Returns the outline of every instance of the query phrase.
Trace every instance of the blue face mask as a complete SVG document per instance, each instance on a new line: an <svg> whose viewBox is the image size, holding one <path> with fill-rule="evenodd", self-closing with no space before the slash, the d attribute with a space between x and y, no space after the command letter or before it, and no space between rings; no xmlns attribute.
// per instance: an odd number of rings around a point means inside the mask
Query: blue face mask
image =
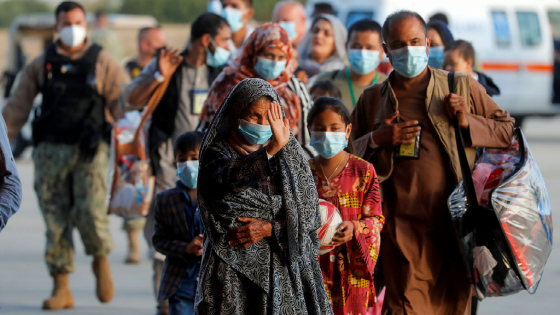
<svg viewBox="0 0 560 315"><path fill-rule="evenodd" d="M426 52L426 46L407 46L402 48L391 51L392 60L392 65L396 72L404 77L409 78L413 78L419 75L427 67L428 59Z"/></svg>
<svg viewBox="0 0 560 315"><path fill-rule="evenodd" d="M240 10L228 7L223 9L221 15L228 23L231 29L232 33L235 33L244 27L243 16L244 13Z"/></svg>
<svg viewBox="0 0 560 315"><path fill-rule="evenodd" d="M346 137L346 132L322 132L312 131L311 134L310 144L321 156L327 159L331 158L346 148L348 144Z"/></svg>
<svg viewBox="0 0 560 315"><path fill-rule="evenodd" d="M213 0L208 3L207 12L209 13L213 13L219 15L222 13L222 9L223 9L221 2L218 0Z"/></svg>
<svg viewBox="0 0 560 315"><path fill-rule="evenodd" d="M258 61L254 68L261 77L265 80L269 81L273 80L277 78L285 71L287 62L286 60L276 62L272 60L261 57L258 57Z"/></svg>
<svg viewBox="0 0 560 315"><path fill-rule="evenodd" d="M356 49L348 49L348 55L351 69L360 75L364 75L372 73L379 65L379 59L380 51L369 50L363 49L362 50Z"/></svg>
<svg viewBox="0 0 560 315"><path fill-rule="evenodd" d="M261 145L267 142L271 138L273 134L270 126L268 126L251 123L242 119L240 119L239 127L238 128L245 139L249 143L255 145Z"/></svg>
<svg viewBox="0 0 560 315"><path fill-rule="evenodd" d="M214 54L211 53L207 47L205 47L206 53L207 53L206 62L208 66L216 68L222 66L227 63L228 60L231 54L231 52L217 45L216 44L214 40L210 37L211 41L215 48Z"/></svg>
<svg viewBox="0 0 560 315"><path fill-rule="evenodd" d="M444 60L444 46L438 46L436 47L430 47L428 54L429 59L428 60L428 65L437 69L441 69L443 68Z"/></svg>
<svg viewBox="0 0 560 315"><path fill-rule="evenodd" d="M291 21L283 21L277 23L286 31L288 35L290 40L293 41L297 36L296 26L295 22Z"/></svg>
<svg viewBox="0 0 560 315"><path fill-rule="evenodd" d="M199 165L199 161L189 161L185 162L177 162L177 171L176 175L185 186L191 189L197 188L197 184Z"/></svg>

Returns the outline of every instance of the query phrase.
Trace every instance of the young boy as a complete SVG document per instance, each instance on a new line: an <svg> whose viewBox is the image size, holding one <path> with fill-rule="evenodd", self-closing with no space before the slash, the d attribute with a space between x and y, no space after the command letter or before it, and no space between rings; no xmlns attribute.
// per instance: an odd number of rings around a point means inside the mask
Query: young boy
<svg viewBox="0 0 560 315"><path fill-rule="evenodd" d="M341 93L338 87L331 81L325 80L315 82L309 91L312 101L314 101L318 98L324 96L333 97L341 100Z"/></svg>
<svg viewBox="0 0 560 315"><path fill-rule="evenodd" d="M203 246L202 236L203 228L197 204L198 157L203 135L198 132L186 132L176 139L173 146L175 163L179 180L174 188L158 194L156 199L155 220L153 243L156 250L161 253L166 255L158 296L158 300L169 299L169 315L187 315L194 314L194 302Z"/></svg>
<svg viewBox="0 0 560 315"><path fill-rule="evenodd" d="M488 95L492 97L501 93L498 87L491 78L484 74L473 70L473 66L475 62L475 52L473 47L469 42L462 40L457 40L447 49L444 61L444 69L451 72L462 72L470 75L483 86L484 86Z"/></svg>

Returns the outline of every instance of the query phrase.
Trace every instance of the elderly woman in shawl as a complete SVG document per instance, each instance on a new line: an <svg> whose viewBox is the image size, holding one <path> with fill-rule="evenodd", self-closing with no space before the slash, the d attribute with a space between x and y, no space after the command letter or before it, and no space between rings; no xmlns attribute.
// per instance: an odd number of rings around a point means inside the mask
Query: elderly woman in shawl
<svg viewBox="0 0 560 315"><path fill-rule="evenodd" d="M302 40L298 46L299 56L299 70L304 71L310 79L308 85L312 85L313 81L313 77L320 73L342 69L345 67L344 60L346 53L347 30L339 19L332 15L324 14L316 17L313 21L310 30Z"/></svg>
<svg viewBox="0 0 560 315"><path fill-rule="evenodd" d="M246 41L240 56L216 78L210 89L208 97L205 102L201 117L201 123L197 129L205 132L209 124L231 88L243 80L249 78L260 78L265 80L274 87L280 98L280 103L283 107L291 129L296 138L302 145L307 157L315 156L315 151L309 144L309 136L306 123L306 115L312 104L305 85L293 75L294 70L298 67L297 54L286 31L276 23L267 23L258 27Z"/></svg>
<svg viewBox="0 0 560 315"><path fill-rule="evenodd" d="M215 314L332 314L317 258L319 245L317 231L321 224L317 195L310 169L301 147L290 132L289 123L279 105L280 99L274 88L263 79L245 79L232 89L217 112L208 130L200 151L200 166L198 199L205 230L204 251L194 308L198 314L210 315Z"/></svg>

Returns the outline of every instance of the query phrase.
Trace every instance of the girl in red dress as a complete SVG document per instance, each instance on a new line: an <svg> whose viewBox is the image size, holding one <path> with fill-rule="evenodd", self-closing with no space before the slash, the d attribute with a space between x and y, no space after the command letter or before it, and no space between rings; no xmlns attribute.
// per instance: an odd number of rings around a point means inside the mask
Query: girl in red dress
<svg viewBox="0 0 560 315"><path fill-rule="evenodd" d="M349 153L347 148L352 126L347 108L340 100L328 97L320 97L315 102L308 115L308 126L311 136L311 144L319 154L309 161L320 198L334 204L339 210L343 221L331 244L336 247L328 253L318 256L330 302L336 315L366 315L368 310L376 302L376 294L373 283L374 269L380 249L380 234L384 220L382 213L378 181L373 165Z"/></svg>

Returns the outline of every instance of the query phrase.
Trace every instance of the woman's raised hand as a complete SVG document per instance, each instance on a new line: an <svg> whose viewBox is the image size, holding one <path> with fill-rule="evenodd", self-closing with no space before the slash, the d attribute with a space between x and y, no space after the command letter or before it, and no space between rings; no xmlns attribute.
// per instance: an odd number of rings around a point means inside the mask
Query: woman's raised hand
<svg viewBox="0 0 560 315"><path fill-rule="evenodd" d="M271 102L271 107L268 111L268 120L272 130L274 136L274 140L267 145L266 150L269 155L273 156L279 151L288 143L290 136L290 132L289 121L286 119L282 119L282 112L279 104L275 101Z"/></svg>

